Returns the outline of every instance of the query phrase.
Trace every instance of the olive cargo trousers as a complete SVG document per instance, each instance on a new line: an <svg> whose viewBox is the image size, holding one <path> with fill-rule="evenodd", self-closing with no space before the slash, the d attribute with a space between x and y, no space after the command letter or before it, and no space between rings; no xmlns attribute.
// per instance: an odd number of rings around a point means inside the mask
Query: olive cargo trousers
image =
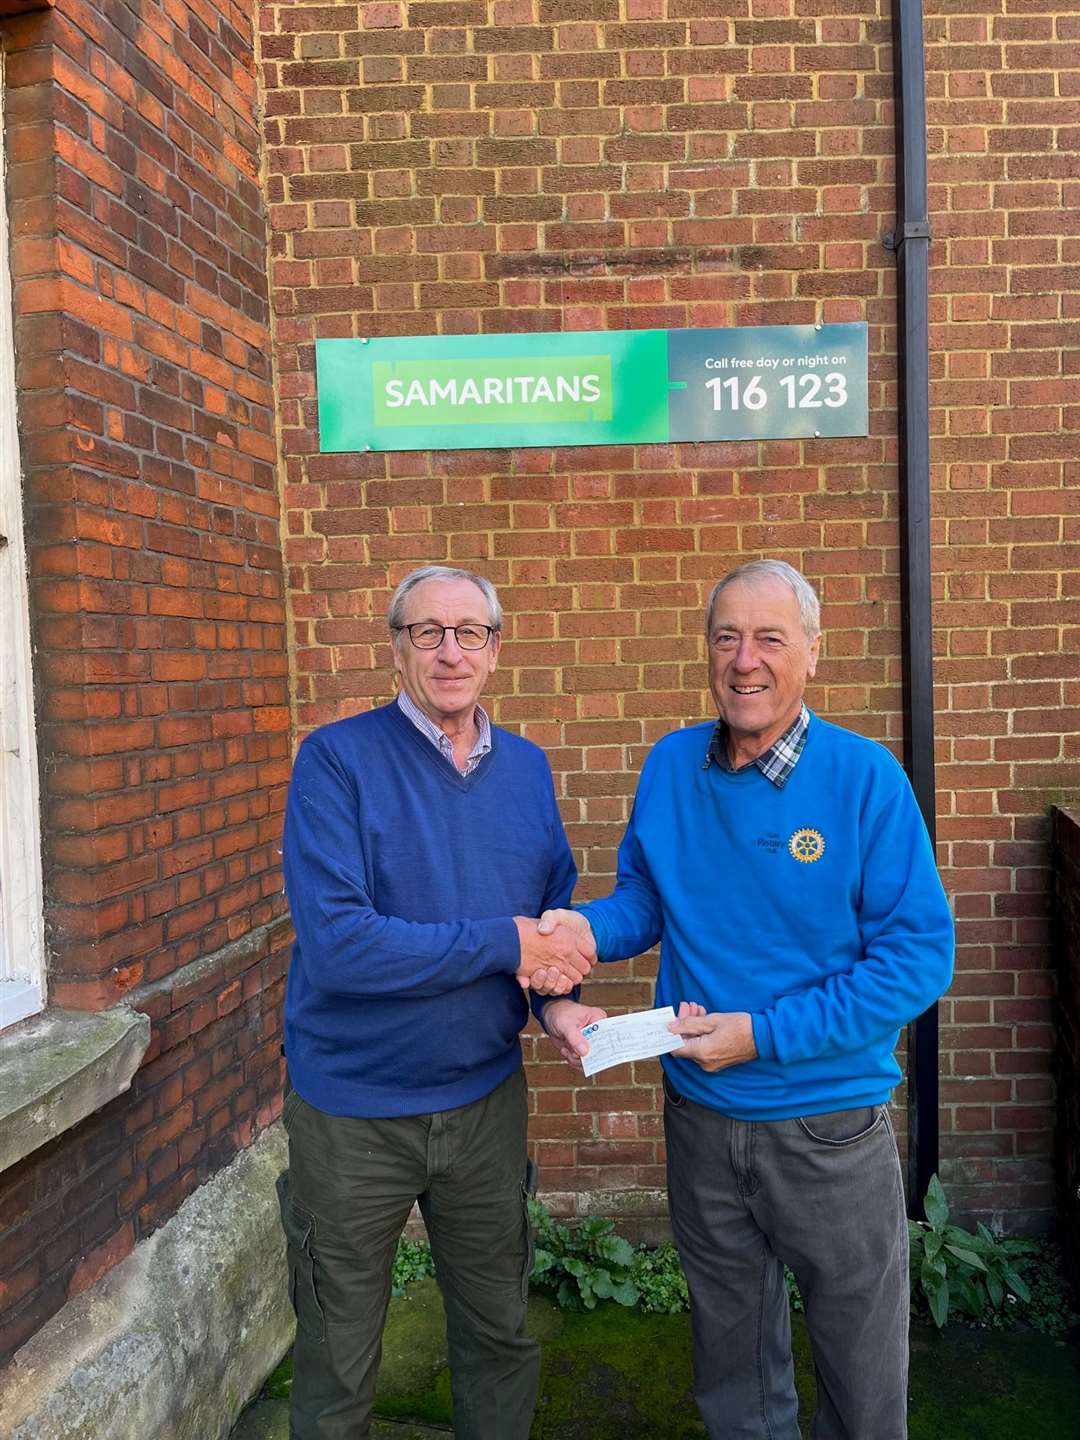
<svg viewBox="0 0 1080 1440"><path fill-rule="evenodd" d="M446 1312L455 1437L459 1440L527 1440L534 1409L540 1350L524 1329L532 1244L526 1202L535 1180L526 1152L527 1099L524 1072L520 1068L489 1095L456 1110L386 1120L328 1116L289 1091L283 1116L289 1138L290 1166L277 1182L287 1245L290 1293L297 1317L290 1440L364 1440L368 1436L396 1245L415 1200L426 1223Z"/></svg>

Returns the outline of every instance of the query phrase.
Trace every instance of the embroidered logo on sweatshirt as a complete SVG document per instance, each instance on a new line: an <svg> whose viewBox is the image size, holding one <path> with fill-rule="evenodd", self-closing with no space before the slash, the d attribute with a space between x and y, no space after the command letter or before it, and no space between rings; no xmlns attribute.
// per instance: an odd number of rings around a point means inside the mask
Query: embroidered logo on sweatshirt
<svg viewBox="0 0 1080 1440"><path fill-rule="evenodd" d="M788 841L788 849L793 858L802 863L813 863L821 858L825 850L825 839L818 830L810 828L801 828L794 832Z"/></svg>

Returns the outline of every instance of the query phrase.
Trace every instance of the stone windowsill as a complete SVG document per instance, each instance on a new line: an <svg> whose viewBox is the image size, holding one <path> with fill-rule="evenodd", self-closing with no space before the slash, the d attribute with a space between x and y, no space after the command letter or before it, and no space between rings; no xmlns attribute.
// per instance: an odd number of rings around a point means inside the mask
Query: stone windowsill
<svg viewBox="0 0 1080 1440"><path fill-rule="evenodd" d="M47 1010L0 1033L0 1171L6 1170L127 1090L150 1041L150 1018L121 1005L99 1013Z"/></svg>

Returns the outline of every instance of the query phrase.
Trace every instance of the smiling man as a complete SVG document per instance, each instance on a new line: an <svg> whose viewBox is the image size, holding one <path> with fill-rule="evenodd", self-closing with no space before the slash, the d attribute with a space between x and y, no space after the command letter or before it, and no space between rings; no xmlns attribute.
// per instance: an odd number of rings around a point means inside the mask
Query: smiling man
<svg viewBox="0 0 1080 1440"><path fill-rule="evenodd" d="M893 1055L899 1029L941 995L952 973L953 927L926 831L907 779L889 751L812 715L802 700L821 645L818 598L805 578L785 562L762 559L737 568L714 587L706 613L710 687L719 720L669 734L654 747L643 769L611 897L544 917L540 927L573 922L595 937L600 960L626 959L662 942L655 1003L678 1005L683 1047L663 1058L670 1219L691 1292L696 1399L712 1440L799 1440L784 1265L792 1267L804 1298L817 1375L818 1408L811 1433L816 1440L902 1440L906 1433L908 1254L903 1188L887 1101L901 1074ZM588 1049L579 1031L598 1013L571 998L546 1001L543 1023L572 1064Z"/></svg>
<svg viewBox="0 0 1080 1440"><path fill-rule="evenodd" d="M291 1086L284 1107L291 1166L278 1183L296 1320L291 1440L363 1440L368 1434L396 1244L415 1200L426 1222L446 1311L455 1433L466 1440L526 1440L532 1423L539 1349L525 1331L529 1260L528 1196L536 1184L526 1154L526 1093L519 1034L528 1017L528 987L563 995L591 969L592 941L564 928L542 936L532 915L567 902L576 876L546 759L535 745L492 724L478 699L499 655L503 614L491 583L471 572L432 566L413 572L398 585L387 613L400 692L397 702L319 729L301 746L290 785L283 846L286 884L296 936L286 998L285 1043Z"/></svg>

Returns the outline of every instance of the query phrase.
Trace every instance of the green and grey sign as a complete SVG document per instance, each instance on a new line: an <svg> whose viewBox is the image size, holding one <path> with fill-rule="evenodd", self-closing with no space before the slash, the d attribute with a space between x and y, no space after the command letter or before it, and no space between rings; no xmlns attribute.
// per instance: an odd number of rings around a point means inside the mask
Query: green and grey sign
<svg viewBox="0 0 1080 1440"><path fill-rule="evenodd" d="M324 452L629 444L824 436L866 435L868 426L866 327L864 323L719 329L421 337L316 341L320 449Z"/></svg>

